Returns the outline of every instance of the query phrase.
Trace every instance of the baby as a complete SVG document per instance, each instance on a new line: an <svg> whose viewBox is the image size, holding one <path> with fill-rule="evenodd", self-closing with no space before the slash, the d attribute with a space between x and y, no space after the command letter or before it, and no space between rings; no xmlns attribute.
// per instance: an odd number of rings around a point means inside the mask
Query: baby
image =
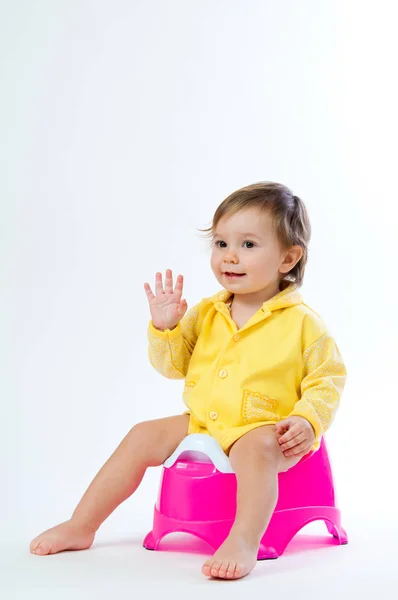
<svg viewBox="0 0 398 600"><path fill-rule="evenodd" d="M178 275L174 288L171 269L166 270L164 287L161 273L156 273L155 294L145 282L151 317L148 327L149 359L154 368L169 379L185 379L183 399L188 410L180 415L137 423L129 432L93 480L69 520L43 533L31 542L31 552L40 555L90 548L99 527L120 503L132 495L139 485L148 467L162 465L188 433L202 433L215 437L227 455L237 478L237 509L235 521L226 540L202 566L203 575L214 578L235 579L248 575L255 566L260 542L276 506L278 495L278 473L286 471L319 447L321 438L334 420L346 379L346 371L341 354L321 317L305 303L298 289L302 284L307 261L311 227L304 203L281 183L262 182L239 189L226 198L215 211L211 227L204 230L211 241L211 268L223 290L203 299L187 312L187 302L182 297L184 276Z"/></svg>

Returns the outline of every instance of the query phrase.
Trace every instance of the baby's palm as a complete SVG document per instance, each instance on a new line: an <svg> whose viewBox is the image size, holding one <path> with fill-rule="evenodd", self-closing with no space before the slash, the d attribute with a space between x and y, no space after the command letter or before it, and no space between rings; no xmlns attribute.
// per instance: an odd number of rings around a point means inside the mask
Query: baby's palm
<svg viewBox="0 0 398 600"><path fill-rule="evenodd" d="M186 300L181 300L183 284L183 275L178 275L174 291L173 289L172 271L167 268L165 279L165 287L163 290L162 276L160 272L156 273L156 278L155 287L156 295L154 295L148 283L144 283L144 287L147 294L152 321L154 326L159 329L173 329L178 323L184 315L187 309L187 305Z"/></svg>

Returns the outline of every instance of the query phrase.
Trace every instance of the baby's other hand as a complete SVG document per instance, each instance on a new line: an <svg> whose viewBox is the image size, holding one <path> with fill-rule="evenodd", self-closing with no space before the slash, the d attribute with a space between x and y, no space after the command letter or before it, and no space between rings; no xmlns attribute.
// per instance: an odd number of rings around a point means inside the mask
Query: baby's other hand
<svg viewBox="0 0 398 600"><path fill-rule="evenodd" d="M279 444L285 456L289 456L293 455L298 456L303 456L311 450L315 439L315 432L310 422L302 416L292 416L278 422L275 426L275 430Z"/></svg>

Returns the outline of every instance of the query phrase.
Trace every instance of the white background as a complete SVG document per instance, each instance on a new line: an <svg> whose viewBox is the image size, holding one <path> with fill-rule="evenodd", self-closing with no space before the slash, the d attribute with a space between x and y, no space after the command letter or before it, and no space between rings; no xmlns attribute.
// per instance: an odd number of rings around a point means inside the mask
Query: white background
<svg viewBox="0 0 398 600"><path fill-rule="evenodd" d="M340 348L349 374L338 415L327 437L343 523L352 542L350 558L371 577L371 571L355 553L355 534L367 536L370 529L397 528L395 482L397 400L396 381L397 347L396 277L397 199L396 173L397 105L395 2L355 0L135 1L119 0L2 0L0 4L1 312L1 544L17 560L7 572L17 576L23 560L33 579L26 587L44 588L53 567L43 570L43 559L26 553L31 538L70 515L89 482L135 422L182 412L182 382L164 379L148 364L146 331L149 313L143 282L153 285L156 270L185 274L184 296L190 306L221 288L210 270L210 251L196 229L207 227L218 204L231 192L247 184L265 180L283 182L306 202L313 230L302 294L306 303L322 315ZM106 521L96 540L133 539L137 556L154 557L139 546L150 526L161 468L149 472L138 492ZM199 582L202 557L195 557L191 580ZM4 580L9 593L24 593L11 578ZM369 593L378 580L357 579ZM173 572L175 557L159 554ZM135 567L125 562L125 585ZM380 564L385 582L395 575ZM72 560L76 566L88 553L77 553ZM332 548L335 557L351 547ZM71 560L68 553L55 560Z"/></svg>

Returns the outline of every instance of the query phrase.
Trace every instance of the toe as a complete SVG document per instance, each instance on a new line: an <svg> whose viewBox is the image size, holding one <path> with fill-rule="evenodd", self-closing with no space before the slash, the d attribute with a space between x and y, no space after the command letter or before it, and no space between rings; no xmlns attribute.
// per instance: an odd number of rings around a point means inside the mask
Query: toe
<svg viewBox="0 0 398 600"><path fill-rule="evenodd" d="M218 561L214 561L212 565L211 570L210 572L212 577L218 577L219 575L219 570L221 566L222 562Z"/></svg>
<svg viewBox="0 0 398 600"><path fill-rule="evenodd" d="M229 566L229 561L223 561L219 569L219 570L218 576L221 578L226 578L226 574L228 570Z"/></svg>
<svg viewBox="0 0 398 600"><path fill-rule="evenodd" d="M236 563L230 560L226 575L226 578L231 579L232 579L235 577Z"/></svg>
<svg viewBox="0 0 398 600"><path fill-rule="evenodd" d="M244 573L242 567L238 564L236 564L234 574L234 579L240 578L250 572L250 570L248 570L245 572Z"/></svg>
<svg viewBox="0 0 398 600"><path fill-rule="evenodd" d="M41 555L45 555L49 554L51 549L49 544L42 540L38 540L40 541L37 541L33 550L31 551L35 554Z"/></svg>
<svg viewBox="0 0 398 600"><path fill-rule="evenodd" d="M210 576L211 567L212 563L212 561L206 561L202 567L202 571L205 576Z"/></svg>
<svg viewBox="0 0 398 600"><path fill-rule="evenodd" d="M31 553L40 554L42 553L41 543L42 541L40 538L40 537L33 540L30 546L30 549Z"/></svg>

